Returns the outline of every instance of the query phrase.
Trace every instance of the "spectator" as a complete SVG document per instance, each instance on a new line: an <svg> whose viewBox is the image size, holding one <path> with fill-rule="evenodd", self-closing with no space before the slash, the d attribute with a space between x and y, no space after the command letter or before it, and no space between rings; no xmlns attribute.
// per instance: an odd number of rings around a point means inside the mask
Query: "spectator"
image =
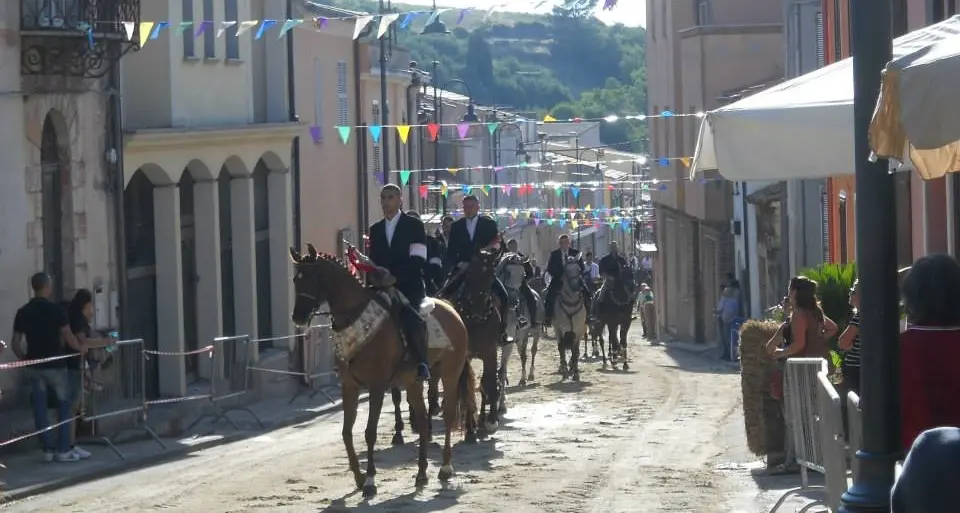
<svg viewBox="0 0 960 513"><path fill-rule="evenodd" d="M69 358L64 358L64 343L77 352L82 352L83 348L70 329L66 311L58 305L50 301L52 286L50 277L44 273L37 273L30 280L34 295L33 299L17 311L14 322L12 348L20 360L54 359L26 367L31 389L31 395L36 429L40 432L45 461L71 462L80 460L78 455L70 450L72 395L69 387L65 363ZM58 436L55 442L48 418L48 388L55 394L59 423ZM26 350L21 346L25 338Z"/></svg>
<svg viewBox="0 0 960 513"><path fill-rule="evenodd" d="M854 308L854 312L847 326L838 341L838 347L844 354L841 370L843 381L843 400L845 404L847 392L852 391L860 396L860 347L859 324L860 289L859 280L855 280L849 294L850 305Z"/></svg>
<svg viewBox="0 0 960 513"><path fill-rule="evenodd" d="M951 513L956 511L960 500L960 489L956 486L960 479L960 429L953 427L941 427L925 431L919 435L909 451L903 465L902 470L891 491L891 513Z"/></svg>
<svg viewBox="0 0 960 513"><path fill-rule="evenodd" d="M83 347L90 349L109 346L115 342L111 337L95 337L89 323L93 317L93 295L88 289L79 289L68 305L68 315L71 331ZM71 397L75 416L82 416L84 382L83 363L80 358L66 359L66 365L69 385L74 393ZM71 450L81 459L89 458L91 454L76 444L77 423L74 421L71 432ZM77 352L66 346L64 354L76 354Z"/></svg>
<svg viewBox="0 0 960 513"><path fill-rule="evenodd" d="M789 284L785 307L789 308L789 317L767 344L766 349L769 354L780 361L779 366L782 377L784 362L791 357L818 358L828 358L830 349L826 341L837 332L837 325L824 314L817 300L817 283L809 278L799 276L791 279ZM785 462L771 470L774 475L795 473L799 471L796 458L791 412L785 407L785 397L780 400L785 427ZM782 393L786 394L790 392L784 389Z"/></svg>
<svg viewBox="0 0 960 513"><path fill-rule="evenodd" d="M960 392L960 264L949 255L932 255L917 260L903 282L902 293L909 327L900 336L900 367L902 446L904 451L909 449L917 436L925 430L941 426L960 426L960 410L955 401Z"/></svg>
<svg viewBox="0 0 960 513"><path fill-rule="evenodd" d="M718 321L720 332L721 359L727 361L733 360L729 338L729 334L732 324L739 314L739 300L733 287L728 286L723 289L715 311Z"/></svg>

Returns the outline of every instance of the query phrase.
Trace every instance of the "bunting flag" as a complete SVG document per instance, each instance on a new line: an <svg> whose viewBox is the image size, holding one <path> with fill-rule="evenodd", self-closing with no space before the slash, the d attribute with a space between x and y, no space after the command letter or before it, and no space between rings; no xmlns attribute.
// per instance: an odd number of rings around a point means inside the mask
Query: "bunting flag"
<svg viewBox="0 0 960 513"><path fill-rule="evenodd" d="M401 183L404 187L408 184L411 174L412 173L408 170L402 170L400 171Z"/></svg>
<svg viewBox="0 0 960 513"><path fill-rule="evenodd" d="M377 39L381 39L385 36L388 31L390 26L400 17L400 13L392 13L392 14L381 15L377 35Z"/></svg>
<svg viewBox="0 0 960 513"><path fill-rule="evenodd" d="M401 141L403 144L407 144L408 139L410 130L410 125L398 125L396 128Z"/></svg>
<svg viewBox="0 0 960 513"><path fill-rule="evenodd" d="M353 40L357 40L370 23L372 23L375 17L373 16L363 16L357 18L355 24L353 35Z"/></svg>
<svg viewBox="0 0 960 513"><path fill-rule="evenodd" d="M259 28L254 37L257 41L258 40L262 39L266 32L268 30L277 24L277 20L273 20L267 19L269 20L263 20Z"/></svg>
<svg viewBox="0 0 960 513"><path fill-rule="evenodd" d="M154 26L154 22L141 22L139 29L139 43L141 48L145 46L151 33Z"/></svg>
<svg viewBox="0 0 960 513"><path fill-rule="evenodd" d="M465 139L469 132L470 128L470 123L460 123L457 125L457 129L460 139Z"/></svg>
<svg viewBox="0 0 960 513"><path fill-rule="evenodd" d="M337 127L339 135L343 144L348 144L350 136L352 131L351 128L352 127L342 126Z"/></svg>
<svg viewBox="0 0 960 513"><path fill-rule="evenodd" d="M320 144L322 141L322 130L320 126L314 125L309 128L310 134L314 144Z"/></svg>
<svg viewBox="0 0 960 513"><path fill-rule="evenodd" d="M374 144L379 144L382 132L382 127L379 125L370 125L368 128L370 134L373 140Z"/></svg>
<svg viewBox="0 0 960 513"><path fill-rule="evenodd" d="M247 32L258 25L260 21L254 20L250 20L248 21L242 21L239 23L236 35L238 37Z"/></svg>

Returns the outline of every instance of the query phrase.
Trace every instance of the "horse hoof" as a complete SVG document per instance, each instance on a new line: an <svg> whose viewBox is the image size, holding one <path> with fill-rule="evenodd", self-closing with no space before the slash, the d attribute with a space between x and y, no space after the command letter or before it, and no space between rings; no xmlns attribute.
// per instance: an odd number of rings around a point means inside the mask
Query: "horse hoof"
<svg viewBox="0 0 960 513"><path fill-rule="evenodd" d="M372 485L364 485L362 489L362 494L364 498L371 498L376 496L378 490L376 485L370 484Z"/></svg>
<svg viewBox="0 0 960 513"><path fill-rule="evenodd" d="M476 433L472 431L471 431L466 434L465 439L465 443L470 444L476 444L478 441Z"/></svg>
<svg viewBox="0 0 960 513"><path fill-rule="evenodd" d="M428 476L424 474L425 475L417 475L415 482L415 487L419 490L421 490L427 486L429 482Z"/></svg>
<svg viewBox="0 0 960 513"><path fill-rule="evenodd" d="M623 365L623 370L629 370L629 366L625 361Z"/></svg>
<svg viewBox="0 0 960 513"><path fill-rule="evenodd" d="M429 416L434 417L438 415L440 411L440 407L437 403L432 403L429 407Z"/></svg>
<svg viewBox="0 0 960 513"><path fill-rule="evenodd" d="M525 379L521 379L519 382L519 386L522 387L526 386L526 381Z"/></svg>
<svg viewBox="0 0 960 513"><path fill-rule="evenodd" d="M445 465L440 468L438 475L438 479L445 482L450 480L455 474L452 465Z"/></svg>
<svg viewBox="0 0 960 513"><path fill-rule="evenodd" d="M402 434L398 432L393 436L392 441L392 445L396 446L403 445L404 443L404 439Z"/></svg>
<svg viewBox="0 0 960 513"><path fill-rule="evenodd" d="M493 434L498 430L499 426L498 422L494 421L495 422L485 422L484 425L486 431L488 435L492 435Z"/></svg>
<svg viewBox="0 0 960 513"><path fill-rule="evenodd" d="M574 382L578 382L580 381L580 377L579 374L575 374L572 379L573 379Z"/></svg>

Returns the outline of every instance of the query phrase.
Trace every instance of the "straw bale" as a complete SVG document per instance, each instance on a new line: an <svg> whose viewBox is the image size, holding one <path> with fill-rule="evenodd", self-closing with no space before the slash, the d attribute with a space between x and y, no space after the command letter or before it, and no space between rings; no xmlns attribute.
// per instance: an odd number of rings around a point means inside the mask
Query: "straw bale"
<svg viewBox="0 0 960 513"><path fill-rule="evenodd" d="M772 321L762 320L749 320L743 324L740 333L741 384L745 431L749 450L759 456L782 452L783 448L784 429L783 420L778 401L772 398L770 391L771 376L776 366L775 361L765 353L764 346L776 332L778 324Z"/></svg>

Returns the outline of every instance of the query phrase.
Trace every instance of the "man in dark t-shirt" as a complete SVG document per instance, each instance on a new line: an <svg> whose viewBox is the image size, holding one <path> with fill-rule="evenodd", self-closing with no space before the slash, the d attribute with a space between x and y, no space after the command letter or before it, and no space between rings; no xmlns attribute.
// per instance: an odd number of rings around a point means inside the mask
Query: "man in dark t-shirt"
<svg viewBox="0 0 960 513"><path fill-rule="evenodd" d="M67 421L72 415L71 391L68 386L65 362L66 358L79 358L79 356L65 356L64 343L80 353L82 348L70 329L67 313L60 305L50 301L52 281L46 273L37 273L30 279L34 297L17 311L14 322L12 348L20 360L44 360L25 367L30 382L36 427L41 433L45 461L71 462L79 460L79 456L70 450L71 422ZM50 424L47 414L48 389L55 393L59 421L64 423L59 427L57 441L48 429ZM25 339L26 350L22 347Z"/></svg>

